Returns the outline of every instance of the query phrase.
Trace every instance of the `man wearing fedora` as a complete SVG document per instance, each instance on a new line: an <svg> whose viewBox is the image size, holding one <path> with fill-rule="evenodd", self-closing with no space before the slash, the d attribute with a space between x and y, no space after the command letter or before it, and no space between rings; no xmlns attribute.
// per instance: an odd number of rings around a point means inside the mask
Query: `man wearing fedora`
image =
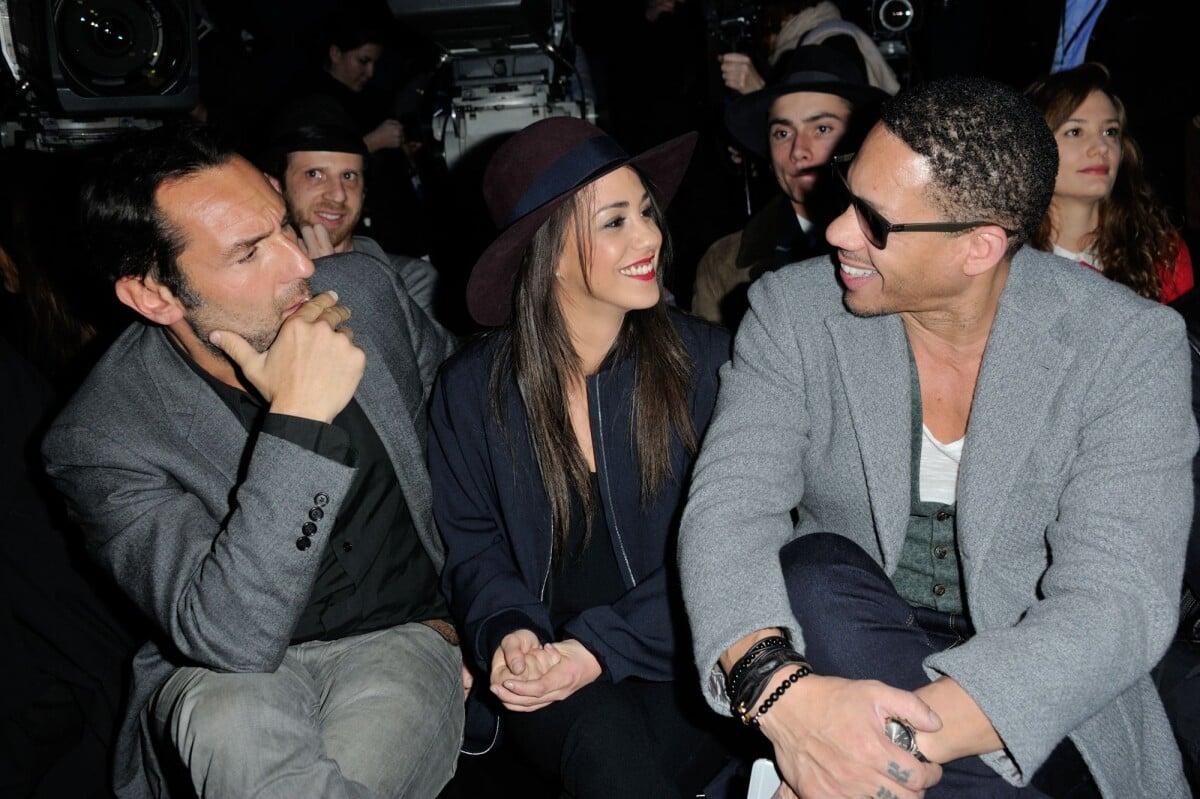
<svg viewBox="0 0 1200 799"><path fill-rule="evenodd" d="M745 229L714 242L697 266L691 311L704 318L735 330L746 309L745 290L762 273L829 251L822 237L826 223L834 216L838 192L825 180L830 157L838 151L851 150L873 120L876 106L886 93L870 85L853 59L832 45L807 45L796 48L776 66L766 87L735 100L726 110L726 127L740 147L756 156L768 159L781 191L749 219Z"/></svg>
<svg viewBox="0 0 1200 799"><path fill-rule="evenodd" d="M362 219L367 186L367 148L345 111L331 98L319 95L296 100L282 112L274 124L271 138L260 164L277 184L284 197L290 218L301 237L310 259L336 253L359 252L388 264L397 274L416 303L432 316L438 273L432 264L423 259L387 253L375 240L365 235L354 235Z"/></svg>
<svg viewBox="0 0 1200 799"><path fill-rule="evenodd" d="M680 534L680 572L704 692L712 706L761 731L771 743L787 797L1148 797L1188 797L1175 739L1149 674L1174 636L1193 497L1190 469L1198 438L1191 412L1188 345L1179 315L1069 262L1023 246L1045 216L1059 165L1053 135L1031 103L997 82L960 78L923 84L888 101L858 152L837 162L850 202L826 231L837 256L784 267L755 283L696 467Z"/></svg>
<svg viewBox="0 0 1200 799"><path fill-rule="evenodd" d="M415 305L393 272L357 252L328 256L315 270L288 221L282 199L259 170L195 126L153 130L126 144L100 167L85 189L86 232L92 258L115 282L116 296L140 317L117 339L53 425L42 446L49 473L81 525L89 552L148 618L152 637L135 656L126 716L115 754L114 790L121 797L434 797L454 772L464 722L462 660L438 583L445 552L433 526L429 480L424 464L425 407L435 371L452 347L448 336Z"/></svg>

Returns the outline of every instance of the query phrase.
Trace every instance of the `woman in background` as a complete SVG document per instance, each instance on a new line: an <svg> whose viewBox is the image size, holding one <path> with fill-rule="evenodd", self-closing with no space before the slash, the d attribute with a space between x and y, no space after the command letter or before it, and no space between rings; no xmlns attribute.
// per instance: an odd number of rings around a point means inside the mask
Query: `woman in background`
<svg viewBox="0 0 1200 799"><path fill-rule="evenodd" d="M719 329L667 307L661 278L669 252L660 209L677 190L694 146L695 134L684 135L632 159L596 127L579 119L553 118L530 125L495 153L484 176L484 197L502 233L477 262L468 285L468 306L477 323L501 328L469 345L445 366L433 390L429 453L435 517L448 549L442 582L464 635L464 657L482 677L475 682L500 703L505 739L572 797L692 796L722 764L710 728L719 721L700 707L673 567L675 539L691 467L715 401L718 367L728 358L729 337Z"/></svg>
<svg viewBox="0 0 1200 799"><path fill-rule="evenodd" d="M1190 290L1195 282L1189 251L1144 176L1140 150L1128 134L1124 104L1110 91L1108 70L1098 63L1087 63L1075 68L1051 75L1031 85L1024 93L1043 113L1058 142L1060 164L1055 190L1048 213L1032 242L1034 246L1084 264L1129 287L1144 297L1168 303Z"/></svg>

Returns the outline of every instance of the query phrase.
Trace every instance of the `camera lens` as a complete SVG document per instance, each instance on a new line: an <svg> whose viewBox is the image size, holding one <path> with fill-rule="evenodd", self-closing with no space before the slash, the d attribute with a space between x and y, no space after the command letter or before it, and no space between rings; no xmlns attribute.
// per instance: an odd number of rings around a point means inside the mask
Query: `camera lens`
<svg viewBox="0 0 1200 799"><path fill-rule="evenodd" d="M914 17L914 9L910 0L885 0L877 5L876 17L879 24L884 30L895 33L903 32L912 25Z"/></svg>
<svg viewBox="0 0 1200 799"><path fill-rule="evenodd" d="M187 21L177 3L170 0L60 0L55 10L55 21L61 66L80 92L92 96L158 95L169 91L187 75L189 51L187 36Z"/></svg>

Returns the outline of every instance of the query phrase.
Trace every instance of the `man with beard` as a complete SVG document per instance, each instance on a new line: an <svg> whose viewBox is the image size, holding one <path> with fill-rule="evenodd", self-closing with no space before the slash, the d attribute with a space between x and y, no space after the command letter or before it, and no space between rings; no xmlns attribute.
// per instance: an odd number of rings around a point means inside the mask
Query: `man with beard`
<svg viewBox="0 0 1200 799"><path fill-rule="evenodd" d="M438 273L427 260L386 253L375 240L365 235L353 235L362 218L366 191L366 147L362 138L355 133L350 118L330 97L314 96L295 101L281 114L274 127L272 141L262 159L262 165L283 194L291 220L301 236L308 254L313 258L335 253L360 252L391 265L414 300L431 316Z"/></svg>
<svg viewBox="0 0 1200 799"><path fill-rule="evenodd" d="M747 285L767 271L829 251L823 240L824 227L836 213L835 206L840 193L825 178L831 157L837 151L851 151L874 119L876 108L885 93L869 84L854 59L829 44L799 46L779 62L766 87L737 99L726 110L726 126L738 145L754 155L768 159L781 191L748 220L746 228L716 241L698 263L692 305L695 314L735 330L745 311Z"/></svg>
<svg viewBox="0 0 1200 799"><path fill-rule="evenodd" d="M145 134L109 159L84 188L86 223L91 253L114 281L117 297L142 317L119 337L54 424L43 445L49 471L83 529L89 551L145 614L156 632L135 658L129 707L116 754L114 789L119 796L434 797L453 773L463 722L461 659L437 584L444 553L433 526L424 460L425 401L435 370L450 348L448 336L415 305L393 273L368 256L331 255L315 270L287 220L283 200L259 171L196 127Z"/></svg>

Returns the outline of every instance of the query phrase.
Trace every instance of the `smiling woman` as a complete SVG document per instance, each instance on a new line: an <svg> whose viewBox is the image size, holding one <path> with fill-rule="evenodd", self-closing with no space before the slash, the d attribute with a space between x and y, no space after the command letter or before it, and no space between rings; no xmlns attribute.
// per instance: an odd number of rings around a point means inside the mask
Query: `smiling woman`
<svg viewBox="0 0 1200 799"><path fill-rule="evenodd" d="M715 402L717 368L729 357L725 332L666 307L661 284L670 249L660 210L679 186L695 142L693 133L631 158L595 126L581 120L555 117L529 126L498 149L484 176L484 197L502 233L477 262L468 285L468 306L478 323L500 327L446 364L432 394L429 453L435 517L448 548L443 584L464 634L465 657L477 673L475 703L498 702L508 742L572 796L691 796L723 762L704 713L678 662L686 662L672 554L691 463Z"/></svg>
<svg viewBox="0 0 1200 799"><path fill-rule="evenodd" d="M1031 243L1036 247L1076 260L1135 290L1143 296L1167 303L1194 287L1193 268L1188 250L1143 174L1140 150L1128 133L1124 105L1110 90L1108 69L1097 63L1090 63L1046 77L1030 86L1024 94L1040 109L1055 134L1060 161L1054 196L1046 218Z"/></svg>

